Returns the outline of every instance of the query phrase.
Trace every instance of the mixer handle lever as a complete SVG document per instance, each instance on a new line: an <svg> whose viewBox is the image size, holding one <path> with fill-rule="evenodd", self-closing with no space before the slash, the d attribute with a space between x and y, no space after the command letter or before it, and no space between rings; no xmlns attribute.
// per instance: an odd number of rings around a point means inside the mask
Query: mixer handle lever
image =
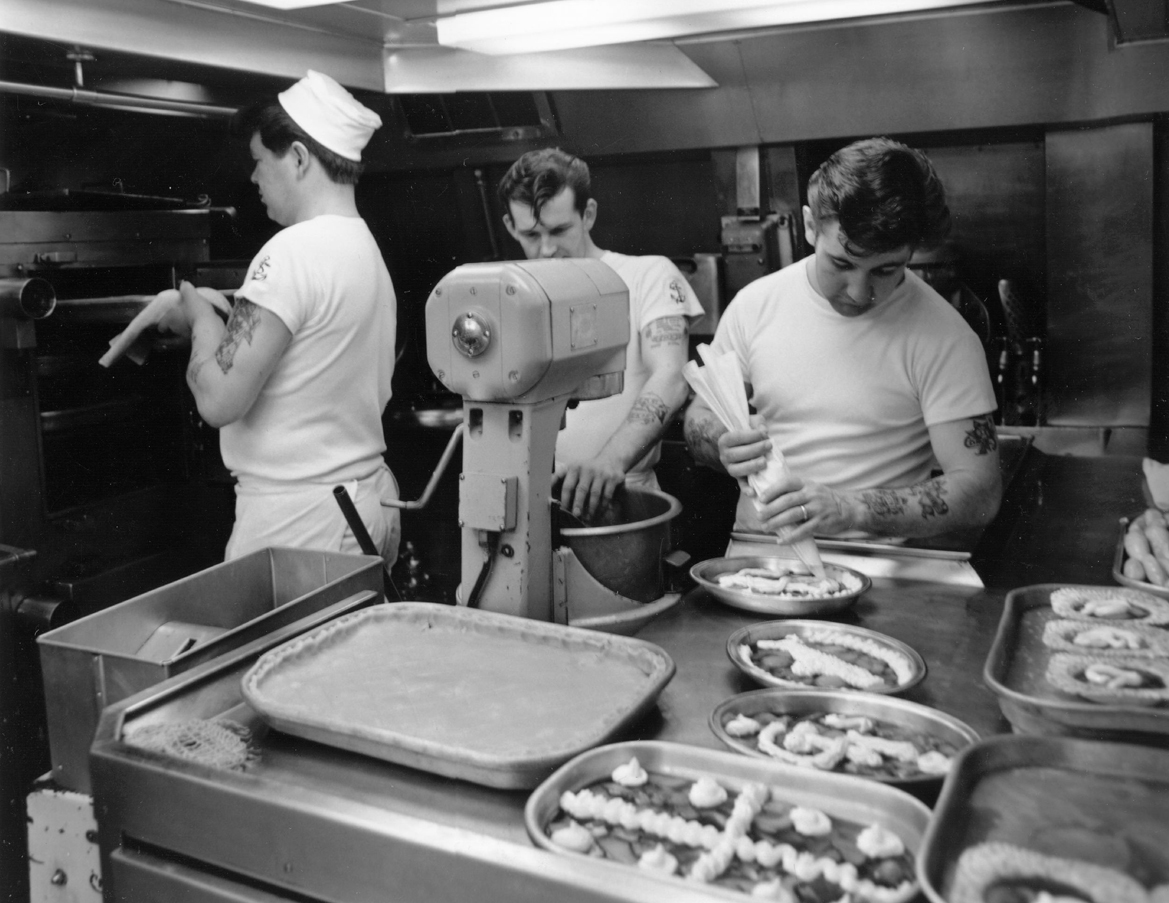
<svg viewBox="0 0 1169 903"><path fill-rule="evenodd" d="M407 510L417 510L427 506L442 476L445 472L463 436L464 426L459 425L454 431L437 465L419 499L412 501L397 499L383 500L382 505Z"/></svg>

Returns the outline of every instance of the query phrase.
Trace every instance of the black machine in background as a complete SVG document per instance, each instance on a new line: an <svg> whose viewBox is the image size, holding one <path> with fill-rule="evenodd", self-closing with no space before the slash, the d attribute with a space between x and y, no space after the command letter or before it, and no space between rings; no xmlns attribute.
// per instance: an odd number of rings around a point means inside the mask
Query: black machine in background
<svg viewBox="0 0 1169 903"><path fill-rule="evenodd" d="M0 715L0 873L16 882L11 891L18 900L27 877L24 802L30 783L49 766L43 699L35 638L40 633L218 562L231 525L231 479L222 468L215 435L198 417L184 379L188 351L179 340L158 339L144 366L123 359L107 370L97 363L109 342L156 293L190 277L203 284L238 286L238 271L210 263L211 222L223 212L166 199L60 192L39 196L0 195Z"/></svg>

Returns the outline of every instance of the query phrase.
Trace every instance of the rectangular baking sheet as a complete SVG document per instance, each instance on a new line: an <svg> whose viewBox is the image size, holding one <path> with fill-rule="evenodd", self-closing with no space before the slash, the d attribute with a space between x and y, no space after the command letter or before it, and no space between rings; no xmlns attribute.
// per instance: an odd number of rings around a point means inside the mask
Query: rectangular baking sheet
<svg viewBox="0 0 1169 903"><path fill-rule="evenodd" d="M646 771L694 780L710 776L729 789L738 790L747 783L758 782L774 788L785 802L817 809L832 817L863 824L878 823L900 835L908 850L918 854L931 813L923 803L900 789L858 777L789 767L728 752L660 741L631 741L604 746L588 751L563 765L531 794L525 808L525 825L532 840L538 846L566 856L581 857L551 842L545 828L556 815L562 793L577 790L611 775L613 769L635 757ZM713 898L742 901L750 898L745 894L708 884L704 888ZM672 876L660 876L665 884L687 884L685 879Z"/></svg>
<svg viewBox="0 0 1169 903"><path fill-rule="evenodd" d="M1041 584L1014 589L1007 596L999 627L984 668L984 681L998 698L1001 710L1014 729L1020 733L1067 736L1169 745L1169 706L1105 705L1091 702L1058 690L1049 684L1045 677L1048 661L1054 651L1045 646L1042 639L1045 623L1060 618L1050 607L1050 593L1069 584Z"/></svg>
<svg viewBox="0 0 1169 903"><path fill-rule="evenodd" d="M566 760L607 740L647 712L676 670L673 661L661 648L641 640L458 607L414 602L383 606L334 622L267 653L242 679L242 695L269 725L286 733L426 771L500 788L532 788Z"/></svg>
<svg viewBox="0 0 1169 903"><path fill-rule="evenodd" d="M1149 888L1169 881L1169 829L1165 826L1169 805L1169 751L1130 744L1095 742L1065 737L998 735L967 748L957 757L938 801L918 857L918 876L924 892L933 903L949 902L955 864L964 849L985 842L1007 843L1047 856L1078 860L1119 869Z"/></svg>

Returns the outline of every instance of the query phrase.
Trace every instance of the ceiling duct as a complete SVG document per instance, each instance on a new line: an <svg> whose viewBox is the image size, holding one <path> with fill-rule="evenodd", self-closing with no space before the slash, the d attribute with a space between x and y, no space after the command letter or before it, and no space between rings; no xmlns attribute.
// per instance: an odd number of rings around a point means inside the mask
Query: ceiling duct
<svg viewBox="0 0 1169 903"><path fill-rule="evenodd" d="M1109 16L1116 45L1122 45L1166 40L1169 36L1169 2L1165 0L1074 0L1078 5Z"/></svg>
<svg viewBox="0 0 1169 903"><path fill-rule="evenodd" d="M1117 44L1123 44L1163 40L1169 37L1169 11L1165 0L1107 0L1107 4L1114 28Z"/></svg>

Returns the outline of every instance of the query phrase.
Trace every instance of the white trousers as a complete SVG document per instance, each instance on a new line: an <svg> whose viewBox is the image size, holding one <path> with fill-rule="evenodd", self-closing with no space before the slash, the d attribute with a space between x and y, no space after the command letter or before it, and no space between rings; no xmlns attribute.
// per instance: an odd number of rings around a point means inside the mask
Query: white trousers
<svg viewBox="0 0 1169 903"><path fill-rule="evenodd" d="M235 523L226 548L225 560L231 560L266 547L290 547L360 554L361 549L333 494L334 484L288 484L252 479L241 479L236 487ZM367 477L343 483L375 545L389 566L396 562L401 534L400 510L384 503L399 498L398 484L388 468L383 464Z"/></svg>

